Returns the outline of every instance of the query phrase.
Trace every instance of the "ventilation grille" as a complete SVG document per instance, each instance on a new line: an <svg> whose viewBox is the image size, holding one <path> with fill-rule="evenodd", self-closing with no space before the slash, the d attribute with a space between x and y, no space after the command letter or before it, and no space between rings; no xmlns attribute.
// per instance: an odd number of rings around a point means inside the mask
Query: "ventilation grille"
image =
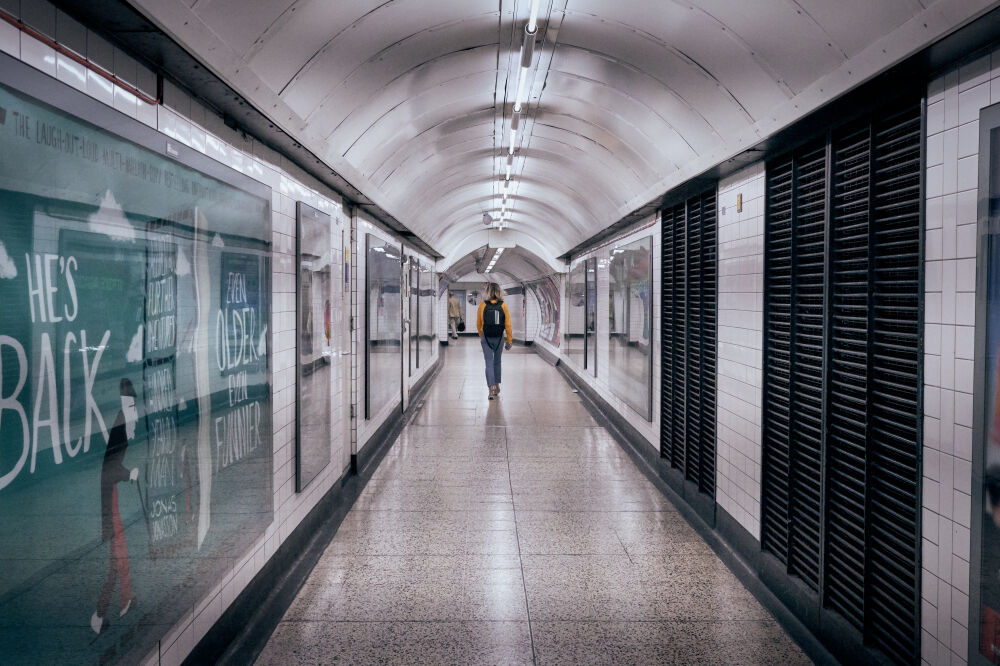
<svg viewBox="0 0 1000 666"><path fill-rule="evenodd" d="M918 102L838 129L823 140L768 164L765 254L765 326L762 515L761 546L785 564L789 576L796 577L816 592L815 601L846 619L865 643L896 663L917 663L919 639L919 493L922 408L920 362L922 351L921 271L922 267L922 110Z"/></svg>
<svg viewBox="0 0 1000 666"><path fill-rule="evenodd" d="M793 268L796 280L793 316L793 380L791 461L791 480L789 572L800 576L812 589L818 589L822 479L825 270L826 188L826 146L821 145L800 155L796 161L795 204L796 219L793 229Z"/></svg>
<svg viewBox="0 0 1000 666"><path fill-rule="evenodd" d="M870 382L869 505L869 569L870 641L890 655L906 656L905 661L916 661L920 636L917 612L920 597L917 550L919 542L918 504L919 460L922 429L922 403L920 365L922 351L921 282L922 121L919 104L875 122L874 207L872 309L873 327Z"/></svg>
<svg viewBox="0 0 1000 666"><path fill-rule="evenodd" d="M836 610L860 631L863 627L864 594L866 450L868 413L867 394L869 327L869 220L870 129L868 123L834 138L833 155L833 191L831 265L832 269L829 403L827 449L827 547L825 567L825 597L827 605Z"/></svg>
<svg viewBox="0 0 1000 666"><path fill-rule="evenodd" d="M688 328L686 437L687 463L684 470L686 479L697 484L700 491L713 496L715 491L716 425L715 375L716 369L716 225L716 196L713 192L688 200L688 238L687 261L688 279L687 324Z"/></svg>
<svg viewBox="0 0 1000 666"><path fill-rule="evenodd" d="M765 282L765 318L763 430L761 533L762 548L787 565L789 544L790 458L791 413L790 409L793 282L792 278L793 160L789 157L768 165L766 173Z"/></svg>
<svg viewBox="0 0 1000 666"><path fill-rule="evenodd" d="M681 204L662 210L662 300L661 433L661 454L704 494L715 497L716 450L717 272L717 234L716 193L712 189Z"/></svg>
<svg viewBox="0 0 1000 666"><path fill-rule="evenodd" d="M684 381L684 350L686 346L686 276L684 250L686 242L686 221L685 206L681 204L663 211L662 275L662 286L661 299L662 304L661 433L661 455L669 459L672 467L684 470L685 456L685 407L686 387Z"/></svg>

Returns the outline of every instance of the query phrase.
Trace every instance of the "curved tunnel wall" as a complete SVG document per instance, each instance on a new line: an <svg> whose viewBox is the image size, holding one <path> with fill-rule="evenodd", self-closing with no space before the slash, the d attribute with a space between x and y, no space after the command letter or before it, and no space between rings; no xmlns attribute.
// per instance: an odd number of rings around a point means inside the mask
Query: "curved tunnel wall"
<svg viewBox="0 0 1000 666"><path fill-rule="evenodd" d="M978 54L928 82L925 130L927 143L926 186L925 306L926 333L922 514L921 652L925 660L974 661L978 628L968 610L978 592L972 543L975 524L973 466L981 452L973 437L975 334L976 209L979 159L979 112L993 101L992 89L1000 78L992 64L996 53ZM235 133L187 98L187 116L144 102L127 88L89 83L87 72L21 33L13 43L7 31L0 36L1 49L50 77L37 77L5 59L5 72L15 71L36 90L56 90L85 114L99 101L146 125L129 135L136 141L154 130L158 145L168 138L185 158L198 153L269 188L272 260L271 289L258 282L271 304L269 414L272 458L268 476L271 518L221 573L196 580L197 598L183 614L163 614L166 623L156 646L120 639L128 622L97 637L109 658L181 660L325 493L338 484L352 451L348 411L358 397L358 365L353 366L353 382L335 383L330 393L334 418L330 465L301 493L294 493L294 372L297 325L294 304L294 203L299 199L331 214L333 260L344 268L344 248L352 223L332 194L291 167L281 168L281 159ZM759 549L761 498L761 415L764 282L765 166L757 163L719 183L719 321L717 517L735 522ZM77 577L90 583L77 599L33 616L42 623L59 616L91 638L86 623L99 600L108 544L98 541L100 503L95 438L88 469L87 518L94 529L84 545L98 554L103 570ZM560 352L565 310L562 273L528 283L527 330L531 330L531 303L538 306L536 342ZM598 366L596 378L562 358L579 379L603 390L610 351L600 346L611 334L610 264L616 243L580 255L598 259ZM142 506L137 495L119 502L135 564L133 583L138 595L151 562L133 551L143 540ZM337 370L346 370L351 338L347 328L348 296L335 296L331 328L341 332ZM654 267L662 262L662 222L658 216L654 226L616 240L622 244L652 234ZM110 201L91 222L99 229L123 231L122 213ZM654 407L652 419L638 419L647 448L658 453L660 417ZM355 308L365 272L356 258L349 272ZM33 571L20 579L21 589L43 590L58 580L47 578L33 578ZM52 422L39 430L56 432L62 415L49 404L38 412ZM56 462L55 449L39 446L35 469ZM359 255L359 232L368 232L366 219L353 219L353 258ZM611 401L612 409L629 418L640 417L630 405ZM658 291L663 276L654 273L654 313L664 307ZM660 332L653 317L653 357L661 357ZM22 263L8 253L13 263L2 262L5 281ZM653 405L660 403L658 369L654 363ZM401 240L374 226L369 230L394 244ZM56 651L74 648L60 639L45 646ZM9 372L12 345L4 344L4 366ZM63 445L65 468L85 460L72 458ZM93 35L94 52L112 48ZM731 526L726 534L738 543L742 533ZM364 443L366 431L353 431L354 441ZM5 379L3 398L16 391ZM139 71L136 80L149 82L149 72ZM52 480L40 473L38 489ZM52 369L58 367L58 353L52 352ZM131 247L130 237L114 239ZM215 537L209 524L204 539ZM69 93L69 85L87 96Z"/></svg>

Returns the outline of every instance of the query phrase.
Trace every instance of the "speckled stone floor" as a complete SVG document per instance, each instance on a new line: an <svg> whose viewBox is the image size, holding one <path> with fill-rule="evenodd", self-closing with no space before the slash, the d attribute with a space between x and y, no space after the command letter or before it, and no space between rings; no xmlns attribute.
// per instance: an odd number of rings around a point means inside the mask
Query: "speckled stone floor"
<svg viewBox="0 0 1000 666"><path fill-rule="evenodd" d="M441 371L420 408L389 451L258 659L259 664L646 664L809 664L809 659L596 422L557 371L533 353L505 355L501 398L488 402L478 339L462 339L448 348Z"/></svg>

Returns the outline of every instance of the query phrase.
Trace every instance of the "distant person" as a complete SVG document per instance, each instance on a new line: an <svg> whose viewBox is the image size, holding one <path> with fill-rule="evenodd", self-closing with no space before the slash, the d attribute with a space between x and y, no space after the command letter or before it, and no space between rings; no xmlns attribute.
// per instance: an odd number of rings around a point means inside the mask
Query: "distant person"
<svg viewBox="0 0 1000 666"><path fill-rule="evenodd" d="M500 393L501 371L501 357L503 349L510 350L513 341L511 320L509 310L503 300L504 293L498 283L487 283L484 300L479 304L477 315L477 326L484 355L486 378L489 389L489 400L493 400ZM506 343L502 342L506 334Z"/></svg>
<svg viewBox="0 0 1000 666"><path fill-rule="evenodd" d="M453 292L449 292L448 307L448 319L451 331L449 337L453 339L459 339L457 327L462 318L462 305L455 297Z"/></svg>
<svg viewBox="0 0 1000 666"><path fill-rule="evenodd" d="M99 635L106 625L105 618L115 585L120 585L121 599L119 616L123 616L129 611L133 601L132 594L128 550L124 529L119 508L118 483L128 481L137 482L139 472L138 468L127 469L123 463L129 440L134 439L137 419L136 393L130 380L123 377L120 382L120 395L122 408L119 412L110 433L101 471L101 491L102 541L110 541L109 573L101 590L96 610L91 619L91 628Z"/></svg>

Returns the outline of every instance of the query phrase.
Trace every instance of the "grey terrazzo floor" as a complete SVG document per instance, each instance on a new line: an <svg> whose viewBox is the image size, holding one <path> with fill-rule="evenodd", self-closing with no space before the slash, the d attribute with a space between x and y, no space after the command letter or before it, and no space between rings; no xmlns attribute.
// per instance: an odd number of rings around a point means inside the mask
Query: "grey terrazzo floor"
<svg viewBox="0 0 1000 666"><path fill-rule="evenodd" d="M258 658L260 664L776 664L787 666L812 663L592 417L556 370L534 354L506 354L501 398L488 402L478 340L464 339L448 347L442 369L417 412L388 453Z"/></svg>

